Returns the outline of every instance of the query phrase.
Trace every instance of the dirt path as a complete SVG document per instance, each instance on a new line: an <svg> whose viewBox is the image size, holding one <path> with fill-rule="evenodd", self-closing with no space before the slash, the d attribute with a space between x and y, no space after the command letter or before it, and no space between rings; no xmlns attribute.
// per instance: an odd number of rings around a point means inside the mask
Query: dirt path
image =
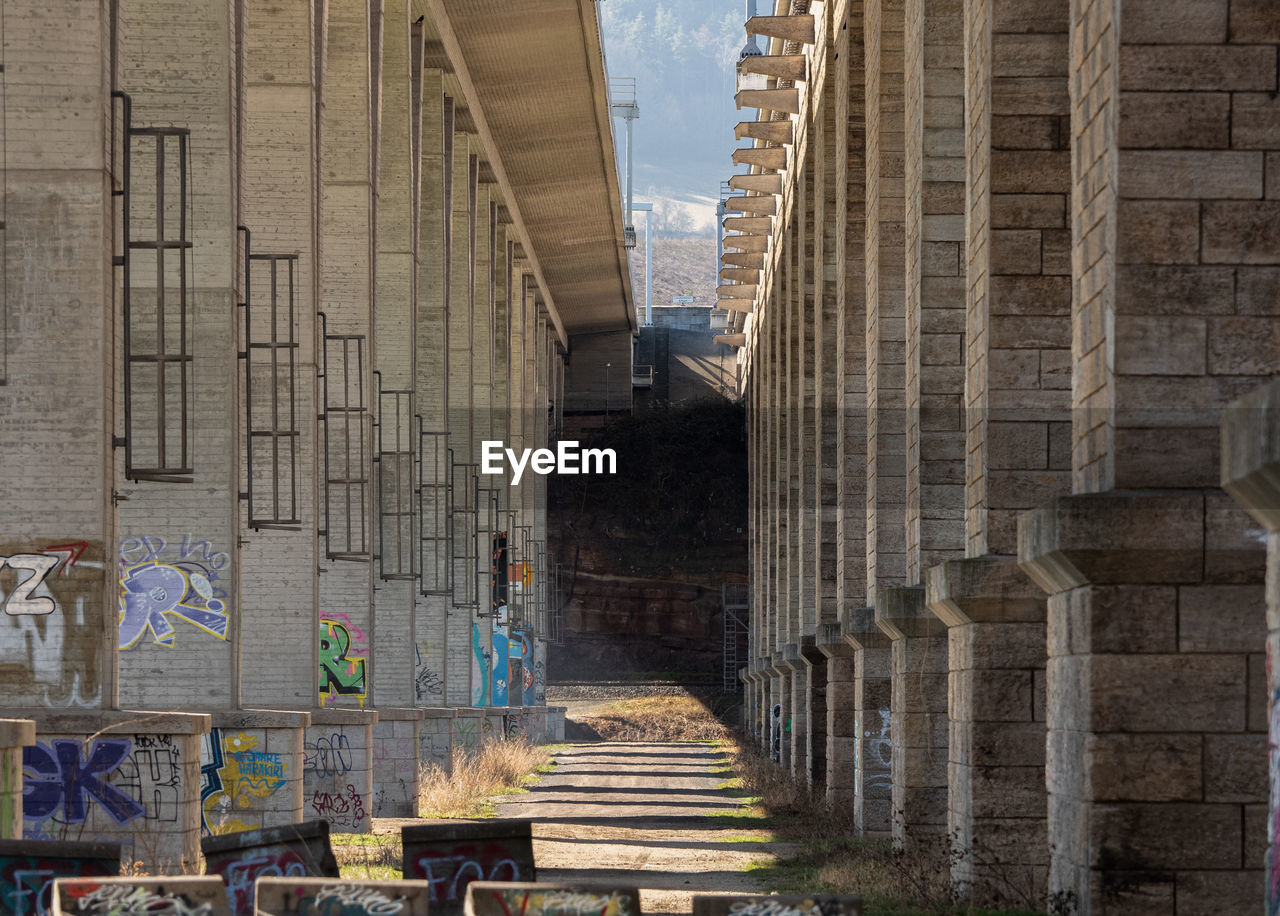
<svg viewBox="0 0 1280 916"><path fill-rule="evenodd" d="M782 853L784 844L744 841L745 836L765 837L768 832L726 822L712 813L732 814L741 809L741 802L716 788L725 776L710 772L721 756L705 744L610 742L572 745L555 755L557 767L526 794L503 799L498 813L501 818L526 818L533 821L535 859L539 881L617 882L641 887L641 910L647 914L689 913L693 893L752 893L760 890L744 870L750 862Z"/></svg>

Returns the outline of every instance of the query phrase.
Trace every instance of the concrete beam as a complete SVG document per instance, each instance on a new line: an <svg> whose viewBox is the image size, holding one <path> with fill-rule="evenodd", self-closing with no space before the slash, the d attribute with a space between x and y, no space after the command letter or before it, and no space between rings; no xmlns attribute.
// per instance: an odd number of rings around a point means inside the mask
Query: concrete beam
<svg viewBox="0 0 1280 916"><path fill-rule="evenodd" d="M757 286L745 284L724 284L717 286L717 295L733 298L754 298L757 291Z"/></svg>
<svg viewBox="0 0 1280 916"><path fill-rule="evenodd" d="M790 121L745 121L738 123L735 127L735 138L740 140L747 138L762 140L779 144L789 144L793 142L793 127Z"/></svg>
<svg viewBox="0 0 1280 916"><path fill-rule="evenodd" d="M723 242L724 248L733 248L743 251L763 252L767 250L769 241L768 236L758 235L726 236Z"/></svg>
<svg viewBox="0 0 1280 916"><path fill-rule="evenodd" d="M759 278L759 269L750 269L730 267L723 267L720 272L721 279L740 281L746 283L753 283Z"/></svg>
<svg viewBox="0 0 1280 916"><path fill-rule="evenodd" d="M723 344L737 348L739 348L745 345L745 334L740 333L736 334L721 334L713 336L713 342L719 344Z"/></svg>
<svg viewBox="0 0 1280 916"><path fill-rule="evenodd" d="M764 169L785 170L787 159L787 151L781 147L759 148L747 148L735 149L732 154L732 161L737 165L753 165Z"/></svg>
<svg viewBox="0 0 1280 916"><path fill-rule="evenodd" d="M815 17L807 14L791 16L754 16L746 21L746 31L748 35L760 35L783 40L811 44L815 43Z"/></svg>
<svg viewBox="0 0 1280 916"><path fill-rule="evenodd" d="M735 102L738 109L747 108L753 108L759 110L780 111L797 115L800 111L800 103L799 90L792 88L770 89L742 90L735 94Z"/></svg>
<svg viewBox="0 0 1280 916"><path fill-rule="evenodd" d="M782 190L782 176L775 174L770 175L760 174L748 174L744 175L733 175L728 182L729 186L735 190L750 191L755 191L767 194L780 194Z"/></svg>
<svg viewBox="0 0 1280 916"><path fill-rule="evenodd" d="M772 219L768 217L729 217L723 220L723 225L726 231L739 231L745 233L770 233L772 226Z"/></svg>
<svg viewBox="0 0 1280 916"><path fill-rule="evenodd" d="M722 257L722 264L740 267L762 269L764 265L763 252L725 252Z"/></svg>
<svg viewBox="0 0 1280 916"><path fill-rule="evenodd" d="M733 197L725 199L725 207L729 210L739 212L772 216L776 214L777 210L776 199L772 196L748 196L746 197Z"/></svg>
<svg viewBox="0 0 1280 916"><path fill-rule="evenodd" d="M803 83L807 78L807 64L805 55L797 54L795 55L767 55L747 57L741 60L738 66L740 72L762 74Z"/></svg>
<svg viewBox="0 0 1280 916"><path fill-rule="evenodd" d="M752 313L754 310L754 299L733 297L718 299L716 303L716 307L731 311L736 311L746 313Z"/></svg>

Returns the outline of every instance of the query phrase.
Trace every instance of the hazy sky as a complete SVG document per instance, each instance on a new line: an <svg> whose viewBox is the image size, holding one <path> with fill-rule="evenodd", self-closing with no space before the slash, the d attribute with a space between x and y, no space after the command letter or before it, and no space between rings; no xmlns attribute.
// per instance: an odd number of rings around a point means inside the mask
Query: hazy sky
<svg viewBox="0 0 1280 916"><path fill-rule="evenodd" d="M699 223L712 225L720 182L732 175L733 126L742 119L733 102L736 60L744 42L744 0L601 0L599 7L610 78L636 77L640 118L634 122L634 183L636 200L673 200L688 203ZM625 121L614 118L614 131L620 162L625 148Z"/></svg>

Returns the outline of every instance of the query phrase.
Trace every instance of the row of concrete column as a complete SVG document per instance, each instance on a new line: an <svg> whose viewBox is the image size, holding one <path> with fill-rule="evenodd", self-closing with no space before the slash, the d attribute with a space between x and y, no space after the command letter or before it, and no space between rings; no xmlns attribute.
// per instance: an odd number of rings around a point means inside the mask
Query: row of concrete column
<svg viewBox="0 0 1280 916"><path fill-rule="evenodd" d="M6 751L28 744L0 791L22 790L21 836L121 841L152 868L196 867L199 835L323 817L335 831L367 829L371 815L414 815L421 764L449 765L452 749L513 733L545 736L545 639L529 597L546 569L514 570L523 590L491 588L500 532L514 560L532 563L547 534L545 477L529 474L519 487L478 472L482 439L519 449L545 446L563 378L556 331L489 164L492 157L423 5L415 0L123 2L97 5L7 2L4 77L7 282L0 311L7 349L0 383L0 492L5 506L0 567L0 679L6 715L36 723L0 729Z"/></svg>
<svg viewBox="0 0 1280 916"><path fill-rule="evenodd" d="M1253 912L1275 882L1268 869L1267 684L1264 589L1266 537L1219 486L1219 420L1226 406L1280 369L1276 276L1280 276L1280 109L1275 106L1280 19L1268 5L1236 0L1120 4L1106 0L835 0L780 5L755 31L793 37L813 25L795 115L760 110L761 125L739 126L756 148L785 148L780 194L748 194L742 212L765 212L757 197L777 199L762 270L733 280L758 284L741 359L749 415L753 661L743 673L749 728L783 766L854 813L858 831L936 859L970 899L1092 913ZM1257 405L1237 414L1243 470L1275 461L1274 420ZM1259 484L1243 501L1268 525L1275 498ZM773 54L797 49L775 36Z"/></svg>

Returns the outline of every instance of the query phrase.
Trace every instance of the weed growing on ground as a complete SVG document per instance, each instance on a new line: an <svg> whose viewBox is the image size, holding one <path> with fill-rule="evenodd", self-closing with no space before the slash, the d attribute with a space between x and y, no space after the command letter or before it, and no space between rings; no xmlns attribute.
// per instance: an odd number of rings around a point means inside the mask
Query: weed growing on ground
<svg viewBox="0 0 1280 916"><path fill-rule="evenodd" d="M748 872L760 881L765 892L861 894L866 916L1037 916L1030 910L984 910L955 903L947 869L935 856L906 854L894 848L889 840L856 838L851 809L828 804L824 793L798 784L789 774L745 741L721 743L735 777L721 784L729 794L758 796L753 807L735 813L743 826L772 826L780 839L797 844L796 853L777 859L762 859L748 866Z"/></svg>
<svg viewBox="0 0 1280 916"><path fill-rule="evenodd" d="M612 741L662 742L688 741L699 742L725 738L728 734L728 728L717 720L702 699L689 695L646 696L620 700L603 707L592 714L575 719L578 724L593 730L602 739Z"/></svg>
<svg viewBox="0 0 1280 916"><path fill-rule="evenodd" d="M497 813L492 796L528 791L522 787L537 780L538 768L550 765L550 756L546 747L533 745L524 739L489 742L476 749L455 749L450 773L432 765L425 765L420 775L419 816L440 818L492 817Z"/></svg>
<svg viewBox="0 0 1280 916"><path fill-rule="evenodd" d="M340 874L342 878L365 880L400 880L402 876L402 846L399 831L392 833L368 834L330 834L330 841L340 868Z"/></svg>

